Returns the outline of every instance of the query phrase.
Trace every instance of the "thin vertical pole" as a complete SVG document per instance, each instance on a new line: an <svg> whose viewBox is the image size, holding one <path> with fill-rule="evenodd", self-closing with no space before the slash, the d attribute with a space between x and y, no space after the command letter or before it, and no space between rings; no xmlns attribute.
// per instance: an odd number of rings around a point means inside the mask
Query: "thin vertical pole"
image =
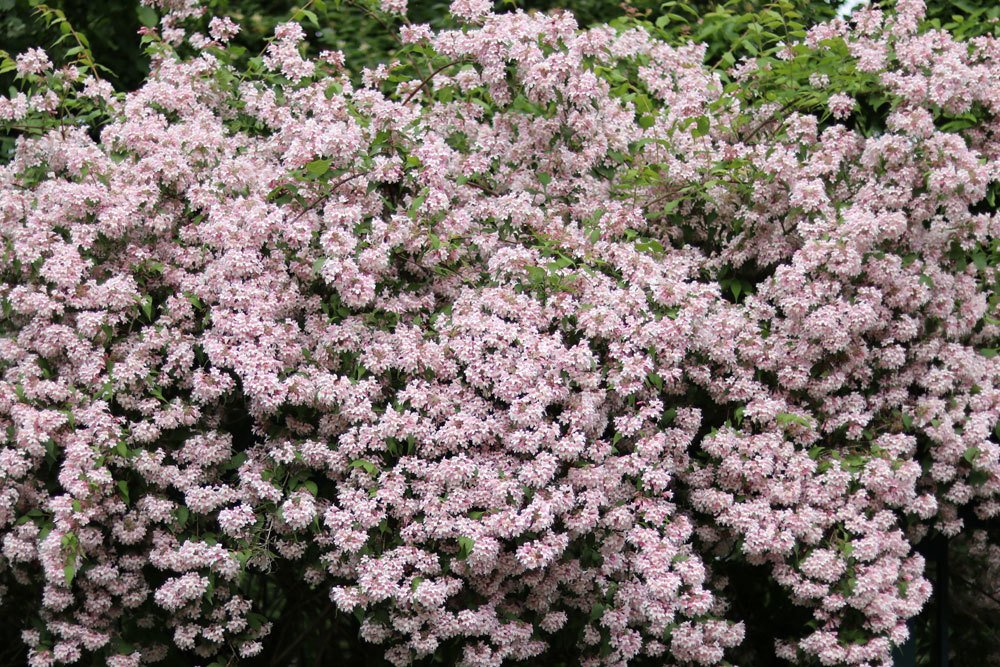
<svg viewBox="0 0 1000 667"><path fill-rule="evenodd" d="M938 652L937 663L938 667L948 667L949 647L948 641L949 621L949 609L948 605L949 591L949 568L948 557L949 547L947 538L942 537L937 566L937 602L936 606L937 644Z"/></svg>
<svg viewBox="0 0 1000 667"><path fill-rule="evenodd" d="M907 641L903 644L894 648L893 655L893 663L894 667L916 667L916 630L914 621L911 618L907 623L909 634Z"/></svg>

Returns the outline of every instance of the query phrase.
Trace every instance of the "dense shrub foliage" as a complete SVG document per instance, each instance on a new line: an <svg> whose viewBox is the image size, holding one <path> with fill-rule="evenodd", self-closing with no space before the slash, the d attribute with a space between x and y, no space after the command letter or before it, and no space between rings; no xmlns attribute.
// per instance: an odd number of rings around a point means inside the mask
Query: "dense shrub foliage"
<svg viewBox="0 0 1000 667"><path fill-rule="evenodd" d="M80 32L87 35L97 62L108 68L107 77L126 90L139 85L148 71L148 65L134 32L144 25L155 26L159 20L154 8L138 4L138 0L47 0L46 7L61 11ZM325 48L342 49L351 68L376 64L387 59L399 45L390 29L397 17L380 15L378 0L326 0L316 14L323 20L313 28L307 49L314 53ZM642 16L655 20L668 14L683 15L682 20L671 21L672 32L690 34L692 26L711 11L730 18L750 13L761 0L723 0L718 6L711 0L694 0L688 3L662 3L657 0L632 0L625 2L602 0L498 0L494 5L509 10L516 9L548 11L555 7L571 9L580 26L609 22L623 15ZM276 25L285 21L297 5L293 0L207 0L203 4L211 14L229 16L240 24L241 29L232 42L255 51L259 50ZM0 0L0 46L14 53L52 42L58 35L30 17L42 0ZM407 20L440 28L448 24L448 0L407 0ZM817 20L833 16L833 6L824 0L795 0L795 7ZM720 45L738 39L738 23L733 22L714 36ZM719 23L717 18L707 18L708 23ZM0 76L0 82L7 86L6 77ZM948 16L960 10L952 9Z"/></svg>
<svg viewBox="0 0 1000 667"><path fill-rule="evenodd" d="M981 590L967 592L966 609L995 615L1000 558L995 521L1000 511L1000 369L997 309L1000 40L980 34L963 41L926 23L920 0L807 28L788 13L761 13L754 37L705 66L705 44L672 45L658 36L666 25L635 20L581 30L569 12L493 14L487 0L455 0L442 30L405 20L406 0L385 0L369 9L381 21L401 24L393 61L357 73L334 51L307 58L304 43L327 5L317 0L280 25L259 56L233 44L241 27L186 0L156 0L160 26L143 31L152 73L133 93L115 93L80 42L64 67L36 48L4 60L22 88L0 102L0 124L18 137L14 155L0 170L0 537L0 599L19 608L30 664L235 664L261 654L279 617L269 606L279 573L331 602L323 613L355 618L361 635L397 666L448 655L468 666L564 659L582 665L671 664L884 665L932 594L922 552L933 540L950 540L962 570ZM59 13L45 14L71 44L80 38Z"/></svg>

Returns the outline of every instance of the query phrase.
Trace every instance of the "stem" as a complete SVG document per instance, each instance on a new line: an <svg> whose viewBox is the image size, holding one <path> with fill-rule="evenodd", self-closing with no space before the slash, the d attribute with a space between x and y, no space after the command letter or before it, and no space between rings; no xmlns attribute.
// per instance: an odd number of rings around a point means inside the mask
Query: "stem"
<svg viewBox="0 0 1000 667"><path fill-rule="evenodd" d="M98 71L96 62L89 47L85 45L81 39L81 35L72 25L68 20L62 10L58 9L52 8L44 4L36 5L35 13L41 16L48 20L48 27L52 27L56 23L64 23L68 27L69 33L73 38L80 50L76 60L82 63L86 69L90 71L97 81L103 81ZM50 20L49 16L55 16L57 20ZM57 45L61 39L56 41Z"/></svg>
<svg viewBox="0 0 1000 667"><path fill-rule="evenodd" d="M343 179L333 184L330 191L318 197L304 208L296 217L291 220L291 223L298 221L301 217L331 196L338 187L348 182L365 174L360 172Z"/></svg>
<svg viewBox="0 0 1000 667"><path fill-rule="evenodd" d="M462 60L453 60L441 66L433 71L421 81L419 85L412 91L409 94L403 101L404 106L409 103L412 98L436 75L448 67L458 64Z"/></svg>
<svg viewBox="0 0 1000 667"><path fill-rule="evenodd" d="M752 130L749 134L739 140L745 143L755 136L760 130L770 123L774 121L795 105L795 101L793 100L786 103L777 111L765 119Z"/></svg>

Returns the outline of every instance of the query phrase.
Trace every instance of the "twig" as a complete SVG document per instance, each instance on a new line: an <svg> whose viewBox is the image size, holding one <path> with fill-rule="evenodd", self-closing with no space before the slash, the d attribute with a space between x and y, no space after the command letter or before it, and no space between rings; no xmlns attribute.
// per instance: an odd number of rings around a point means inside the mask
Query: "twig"
<svg viewBox="0 0 1000 667"><path fill-rule="evenodd" d="M676 195L680 194L683 190L683 188L675 190L672 190L656 198L651 201L644 204L644 207L648 209L665 200Z"/></svg>
<svg viewBox="0 0 1000 667"><path fill-rule="evenodd" d="M956 574L952 575L972 590L977 591L981 593L989 598L998 605L1000 605L1000 599L999 599L989 592L981 587L961 576Z"/></svg>
<svg viewBox="0 0 1000 667"><path fill-rule="evenodd" d="M495 190L475 180L470 179L466 181L465 180L465 184L473 186L479 189L488 194L495 196L498 194Z"/></svg>
<svg viewBox="0 0 1000 667"><path fill-rule="evenodd" d="M745 143L755 136L763 128L770 123L776 120L788 110L795 105L795 101L793 100L786 103L778 110L769 116L756 126L748 135L740 138L740 141Z"/></svg>
<svg viewBox="0 0 1000 667"><path fill-rule="evenodd" d="M88 43L81 39L81 35L68 20L64 12L60 9L50 7L44 4L40 4L35 7L35 13L47 21L50 28L54 25L64 23L68 29L68 33L64 33L64 36L68 34L73 38L80 50L76 59L89 69L98 82L103 81L98 71L98 67ZM62 37L57 40L55 44L62 42Z"/></svg>
<svg viewBox="0 0 1000 667"><path fill-rule="evenodd" d="M424 78L416 88L412 91L409 94L403 101L404 106L409 103L412 98L436 75L448 67L458 64L462 60L456 59L445 64L431 72L428 76Z"/></svg>
<svg viewBox="0 0 1000 667"><path fill-rule="evenodd" d="M352 180L365 174L362 171L349 177L342 179L334 184L329 191L320 196L304 208L296 217L292 219L290 224L298 221L301 217L331 196L339 186L343 185Z"/></svg>
<svg viewBox="0 0 1000 667"><path fill-rule="evenodd" d="M405 46L396 32L389 27L379 16L368 8L352 0L349 0L345 3L347 4L361 10L369 17L376 21L383 29L389 35L402 47Z"/></svg>

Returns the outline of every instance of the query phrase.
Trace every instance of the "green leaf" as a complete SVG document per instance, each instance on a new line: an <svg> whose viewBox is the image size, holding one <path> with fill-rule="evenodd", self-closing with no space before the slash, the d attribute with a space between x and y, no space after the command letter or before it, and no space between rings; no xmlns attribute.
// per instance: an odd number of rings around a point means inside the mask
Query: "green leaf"
<svg viewBox="0 0 1000 667"><path fill-rule="evenodd" d="M377 475L377 469L375 465L369 461L361 459L363 460L356 460L351 462L350 467L355 468L360 468L370 475L375 476Z"/></svg>
<svg viewBox="0 0 1000 667"><path fill-rule="evenodd" d="M102 385L101 390L96 396L98 398L104 400L108 400L114 395L114 391L112 382L113 381L109 380Z"/></svg>
<svg viewBox="0 0 1000 667"><path fill-rule="evenodd" d="M239 468L246 461L248 457L246 452L239 452L230 459L224 466L225 469L231 470L235 470Z"/></svg>
<svg viewBox="0 0 1000 667"><path fill-rule="evenodd" d="M324 92L326 99L332 99L336 95L341 93L343 89L342 85L338 82L333 82L327 86Z"/></svg>
<svg viewBox="0 0 1000 667"><path fill-rule="evenodd" d="M988 471L980 469L976 469L969 473L968 480L970 485L977 486L983 486L990 478L990 474Z"/></svg>
<svg viewBox="0 0 1000 667"><path fill-rule="evenodd" d="M465 536L461 536L458 538L459 550L457 557L460 559L464 559L468 557L468 555L472 553L475 543L473 539Z"/></svg>
<svg viewBox="0 0 1000 667"><path fill-rule="evenodd" d="M184 295L192 305L194 307L199 310L203 308L204 304L197 295L189 292L183 292Z"/></svg>
<svg viewBox="0 0 1000 667"><path fill-rule="evenodd" d="M162 402L166 403L167 402L162 392L161 388L155 385L150 385L149 389L149 393Z"/></svg>
<svg viewBox="0 0 1000 667"><path fill-rule="evenodd" d="M117 482L117 488L119 489L126 501L126 503L130 503L130 498L128 485L125 480L121 480Z"/></svg>
<svg viewBox="0 0 1000 667"><path fill-rule="evenodd" d="M72 583L75 577L77 570L75 563L71 563L65 565L63 569L65 581L68 586L72 585Z"/></svg>
<svg viewBox="0 0 1000 667"><path fill-rule="evenodd" d="M415 219L417 216L420 208L429 195L425 189L423 192L413 199L408 209L407 214L411 219Z"/></svg>
<svg viewBox="0 0 1000 667"><path fill-rule="evenodd" d="M526 266L525 268L532 283L540 283L546 280L548 274L544 268L536 266Z"/></svg>
<svg viewBox="0 0 1000 667"><path fill-rule="evenodd" d="M159 22L159 18L156 11L151 7L141 5L136 8L136 14L141 24L146 27L156 27Z"/></svg>
<svg viewBox="0 0 1000 667"><path fill-rule="evenodd" d="M795 424L807 427L811 427L811 422L807 417L800 415L789 413L780 413L776 415L776 420L779 425Z"/></svg>
<svg viewBox="0 0 1000 667"><path fill-rule="evenodd" d="M734 420L737 424L741 423L744 417L746 406L740 405L734 411Z"/></svg>
<svg viewBox="0 0 1000 667"><path fill-rule="evenodd" d="M266 616L258 613L251 612L247 614L247 619L249 623L251 628L256 631L268 620Z"/></svg>
<svg viewBox="0 0 1000 667"><path fill-rule="evenodd" d="M151 295L145 295L141 300L140 304L142 311L148 320L152 321L152 307L153 303Z"/></svg>
<svg viewBox="0 0 1000 667"><path fill-rule="evenodd" d="M330 170L331 160L317 159L306 164L305 167L308 173L315 177L321 176Z"/></svg>
<svg viewBox="0 0 1000 667"><path fill-rule="evenodd" d="M969 447L964 451L963 455L963 459L967 461L968 463L973 464L978 457L981 453L979 449L975 447Z"/></svg>
<svg viewBox="0 0 1000 667"><path fill-rule="evenodd" d="M660 211L661 214L666 215L673 213L677 209L681 203L681 200L671 200L666 202L661 206Z"/></svg>
<svg viewBox="0 0 1000 667"><path fill-rule="evenodd" d="M544 172L540 172L537 176L538 180L543 186L547 186L551 182L552 178L550 174Z"/></svg>
<svg viewBox="0 0 1000 667"><path fill-rule="evenodd" d="M319 28L320 24L317 15L313 12L303 8L298 10L298 14L300 14L311 23L314 27Z"/></svg>

